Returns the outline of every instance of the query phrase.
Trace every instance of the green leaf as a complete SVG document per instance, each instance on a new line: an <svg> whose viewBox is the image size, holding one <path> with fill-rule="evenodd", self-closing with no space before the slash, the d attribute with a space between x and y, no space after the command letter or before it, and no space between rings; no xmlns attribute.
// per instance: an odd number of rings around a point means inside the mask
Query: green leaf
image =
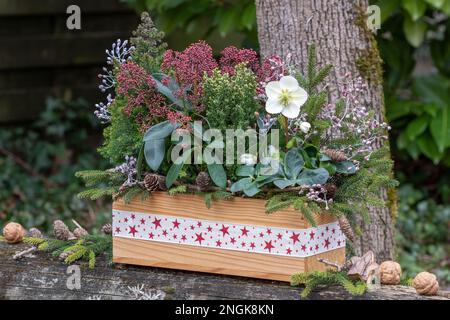
<svg viewBox="0 0 450 320"><path fill-rule="evenodd" d="M346 174L353 174L356 172L356 168L354 164L352 162L348 161L342 161L344 162L335 163L336 171L336 172Z"/></svg>
<svg viewBox="0 0 450 320"><path fill-rule="evenodd" d="M183 109L186 107L191 107L190 103L186 101L186 102L177 98L173 93L175 90L180 89L174 87L170 88L166 86L161 83L159 78L165 77L167 75L159 74L153 74L152 77L156 84L156 86L158 90L161 94L165 96L171 101L178 106ZM173 80L174 85L178 87L178 85Z"/></svg>
<svg viewBox="0 0 450 320"><path fill-rule="evenodd" d="M441 9L444 4L446 0L424 0L428 3L436 8Z"/></svg>
<svg viewBox="0 0 450 320"><path fill-rule="evenodd" d="M295 185L296 181L297 180L278 179L280 180L276 180L273 182L275 186L276 186L281 189L285 189L287 187Z"/></svg>
<svg viewBox="0 0 450 320"><path fill-rule="evenodd" d="M290 179L296 179L298 175L303 168L305 163L303 159L303 158L299 152L299 149L295 148L293 148L287 152L285 159L287 175Z"/></svg>
<svg viewBox="0 0 450 320"><path fill-rule="evenodd" d="M326 183L329 177L329 174L327 170L323 168L320 168L316 169L304 169L300 174L297 180L297 184L302 185L307 185L320 184L322 185Z"/></svg>
<svg viewBox="0 0 450 320"><path fill-rule="evenodd" d="M231 192L234 193L242 191L245 189L249 188L252 183L252 179L250 178L244 178L239 180L233 184L232 185L230 189Z"/></svg>
<svg viewBox="0 0 450 320"><path fill-rule="evenodd" d="M416 21L423 16L425 12L427 7L426 3L422 0L402 0L402 5L410 15L413 21Z"/></svg>
<svg viewBox="0 0 450 320"><path fill-rule="evenodd" d="M442 156L439 152L438 148L435 143L434 141L429 134L426 134L421 136L418 140L418 145L423 154L424 154L436 164L438 164Z"/></svg>
<svg viewBox="0 0 450 320"><path fill-rule="evenodd" d="M163 139L167 137L172 134L172 133L178 126L178 124L175 124L168 121L164 121L155 125L148 129L144 136L143 141L146 142L152 140L156 140Z"/></svg>
<svg viewBox="0 0 450 320"><path fill-rule="evenodd" d="M146 161L149 166L153 171L157 171L159 168L164 159L165 153L165 143L163 139L158 139L160 140L154 140L146 141L144 145L144 153Z"/></svg>
<svg viewBox="0 0 450 320"><path fill-rule="evenodd" d="M426 129L429 121L427 116L423 115L419 117L410 122L406 128L406 133L409 139L409 140L413 140L417 137L421 135Z"/></svg>
<svg viewBox="0 0 450 320"><path fill-rule="evenodd" d="M241 23L246 29L251 30L253 27L256 21L256 7L254 2L250 2L244 9L241 16Z"/></svg>
<svg viewBox="0 0 450 320"><path fill-rule="evenodd" d="M374 4L380 7L381 15L381 23L385 22L399 7L401 2L401 0L379 0L374 3Z"/></svg>
<svg viewBox="0 0 450 320"><path fill-rule="evenodd" d="M422 76L414 78L413 89L414 93L422 98L425 102L430 103L435 103L439 108L444 108L448 107L450 99L450 83L448 79L442 76L438 75L430 75L428 76Z"/></svg>
<svg viewBox="0 0 450 320"><path fill-rule="evenodd" d="M253 176L253 175L255 172L255 168L252 166L242 165L244 166L239 166L236 170L236 175L242 177L246 177Z"/></svg>
<svg viewBox="0 0 450 320"><path fill-rule="evenodd" d="M427 28L427 24L425 22L421 21L414 21L410 19L412 18L406 17L404 21L403 28L406 38L411 45L416 48L418 48L422 43L424 39Z"/></svg>
<svg viewBox="0 0 450 320"><path fill-rule="evenodd" d="M173 164L170 168L167 174L166 181L166 187L169 188L171 187L178 177L184 165L184 163L180 163L182 164Z"/></svg>
<svg viewBox="0 0 450 320"><path fill-rule="evenodd" d="M256 183L253 183L248 186L248 187L243 190L245 195L249 197L253 197L255 195L260 192L260 190L257 185Z"/></svg>
<svg viewBox="0 0 450 320"><path fill-rule="evenodd" d="M433 137L440 153L444 152L445 148L450 147L450 104L449 106L440 110L436 117L431 120L430 126L430 130Z"/></svg>
<svg viewBox="0 0 450 320"><path fill-rule="evenodd" d="M215 184L217 186L222 188L226 188L227 180L226 172L221 164L209 164L207 166L209 174L212 180Z"/></svg>
<svg viewBox="0 0 450 320"><path fill-rule="evenodd" d="M143 168L144 150L144 145L146 144L143 144L140 149L137 161L137 165L136 167L137 171L136 175L138 180L141 180L142 172Z"/></svg>

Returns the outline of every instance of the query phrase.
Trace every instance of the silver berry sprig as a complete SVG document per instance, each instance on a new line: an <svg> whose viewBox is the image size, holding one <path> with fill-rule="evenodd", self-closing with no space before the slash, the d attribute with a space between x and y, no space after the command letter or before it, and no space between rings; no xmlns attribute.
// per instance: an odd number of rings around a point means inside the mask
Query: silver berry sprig
<svg viewBox="0 0 450 320"><path fill-rule="evenodd" d="M102 102L95 104L95 106L96 110L94 112L95 116L103 123L108 123L111 119L111 115L109 110L109 106L113 103L114 99L113 99L111 94L108 94L106 104Z"/></svg>

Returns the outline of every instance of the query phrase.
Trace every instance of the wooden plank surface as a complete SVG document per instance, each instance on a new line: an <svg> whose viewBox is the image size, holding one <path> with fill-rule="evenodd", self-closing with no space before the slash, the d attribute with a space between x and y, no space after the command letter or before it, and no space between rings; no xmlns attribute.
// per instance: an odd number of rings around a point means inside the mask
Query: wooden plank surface
<svg viewBox="0 0 450 320"><path fill-rule="evenodd" d="M158 299L190 300L195 299L240 299L244 300L275 299L299 300L302 289L290 286L286 283L237 277L178 271L156 268L129 266L118 264L109 266L104 259L100 258L95 269L81 268L81 289L68 290L66 283L69 277L66 265L47 254L40 252L17 261L12 259L12 255L17 251L27 249L27 245L9 245L0 241L0 299L36 300L40 299L57 300L62 299L67 300L71 299L132 300L137 299L130 289L139 286L145 291L160 294ZM308 299L366 299L370 300L391 299L402 299L415 300L436 299L445 300L441 297L427 297L416 295L414 288L401 286L383 286L380 290L370 291L361 297L351 296L339 287L332 287L313 291Z"/></svg>
<svg viewBox="0 0 450 320"><path fill-rule="evenodd" d="M119 200L113 203L113 209L120 210L170 215L176 215L181 217L219 221L262 226L282 227L294 229L302 229L310 227L309 223L306 220L299 212L292 208L284 209L271 214L265 213L265 200L235 197L230 200L223 200L213 201L210 209L206 208L204 198L200 196L188 194L180 194L173 196L168 195L167 192L154 192L149 200L142 202L138 197L126 205L123 200ZM317 224L324 224L336 221L331 215L322 214L315 216Z"/></svg>

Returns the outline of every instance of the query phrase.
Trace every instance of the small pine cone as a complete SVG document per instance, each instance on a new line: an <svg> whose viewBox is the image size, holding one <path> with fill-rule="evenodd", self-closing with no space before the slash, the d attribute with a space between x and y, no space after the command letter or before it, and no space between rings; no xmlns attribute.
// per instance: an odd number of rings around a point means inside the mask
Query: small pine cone
<svg viewBox="0 0 450 320"><path fill-rule="evenodd" d="M334 162L339 162L346 161L347 159L347 157L344 152L337 150L330 149L326 149L322 152L326 155Z"/></svg>
<svg viewBox="0 0 450 320"><path fill-rule="evenodd" d="M155 174L146 174L145 178L144 179L144 186L148 191L153 192L151 191L156 191L160 189L160 180L159 175Z"/></svg>
<svg viewBox="0 0 450 320"><path fill-rule="evenodd" d="M53 224L53 233L56 239L65 241L69 240L69 238L73 237L73 235L63 221L59 220L55 220Z"/></svg>
<svg viewBox="0 0 450 320"><path fill-rule="evenodd" d="M36 228L32 228L28 231L27 236L34 238L43 238L43 236L41 232L41 231Z"/></svg>
<svg viewBox="0 0 450 320"><path fill-rule="evenodd" d="M59 255L58 259L59 257L59 260L64 261L67 257L73 253L74 252L68 251L67 252L63 252Z"/></svg>
<svg viewBox="0 0 450 320"><path fill-rule="evenodd" d="M79 239L83 237L84 236L88 235L88 232L83 228L78 227L74 229L73 234L75 238Z"/></svg>
<svg viewBox="0 0 450 320"><path fill-rule="evenodd" d="M334 199L337 190L337 186L335 184L331 183L328 183L324 185L324 187L327 193L326 192L327 199Z"/></svg>
<svg viewBox="0 0 450 320"><path fill-rule="evenodd" d="M104 224L106 225L102 226L101 230L104 234L109 235L113 234L112 233L112 225L108 223L109 224Z"/></svg>
<svg viewBox="0 0 450 320"><path fill-rule="evenodd" d="M338 222L341 230L344 234L346 237L346 238L352 242L354 242L355 238L355 236L352 228L348 220L345 216L341 216L340 218L339 216Z"/></svg>
<svg viewBox="0 0 450 320"><path fill-rule="evenodd" d="M196 183L198 187L199 186L201 190L203 190L205 189L210 185L211 181L209 174L206 172L203 171L199 173L196 179Z"/></svg>

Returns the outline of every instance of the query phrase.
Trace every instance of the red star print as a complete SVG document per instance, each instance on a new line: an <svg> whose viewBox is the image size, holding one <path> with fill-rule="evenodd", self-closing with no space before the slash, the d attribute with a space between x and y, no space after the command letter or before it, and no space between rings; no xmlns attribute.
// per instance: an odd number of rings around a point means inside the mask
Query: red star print
<svg viewBox="0 0 450 320"><path fill-rule="evenodd" d="M167 236L167 234L168 234L166 230L163 230L162 234L163 236Z"/></svg>
<svg viewBox="0 0 450 320"><path fill-rule="evenodd" d="M174 239L177 239L177 235L175 233L173 236Z"/></svg>
<svg viewBox="0 0 450 320"><path fill-rule="evenodd" d="M332 231L333 235L335 233L335 229L333 227Z"/></svg>
<svg viewBox="0 0 450 320"><path fill-rule="evenodd" d="M301 249L302 251L306 251L306 246L305 245L301 245Z"/></svg>
<svg viewBox="0 0 450 320"><path fill-rule="evenodd" d="M203 224L199 221L197 224L198 227L201 227L202 225Z"/></svg>
<svg viewBox="0 0 450 320"><path fill-rule="evenodd" d="M137 233L136 227L134 226L130 226L129 234L132 234L134 238L135 234L136 233Z"/></svg>
<svg viewBox="0 0 450 320"><path fill-rule="evenodd" d="M324 244L324 248L327 248L327 250L330 244L329 238L327 238L326 240L325 238Z"/></svg>
<svg viewBox="0 0 450 320"><path fill-rule="evenodd" d="M278 232L277 237L280 241L282 239L282 235L283 234L279 233Z"/></svg>
<svg viewBox="0 0 450 320"><path fill-rule="evenodd" d="M120 231L121 231L119 227L116 227L115 230L116 233L120 233Z"/></svg>
<svg viewBox="0 0 450 320"><path fill-rule="evenodd" d="M255 243L253 242L251 242L250 246L253 250L255 247Z"/></svg>
<svg viewBox="0 0 450 320"><path fill-rule="evenodd" d="M196 242L198 241L200 245L202 241L205 240L202 236L202 233L198 233L200 234L196 234L196 237L195 242Z"/></svg>
<svg viewBox="0 0 450 320"><path fill-rule="evenodd" d="M145 219L142 218L140 221L140 222L143 226L145 223Z"/></svg>
<svg viewBox="0 0 450 320"><path fill-rule="evenodd" d="M272 232L270 228L267 228L266 233L270 235Z"/></svg>
<svg viewBox="0 0 450 320"><path fill-rule="evenodd" d="M338 246L342 245L341 244L341 242L342 241L338 240Z"/></svg>
<svg viewBox="0 0 450 320"><path fill-rule="evenodd" d="M317 249L318 251L319 247L316 243L315 248L316 251Z"/></svg>
<svg viewBox="0 0 450 320"><path fill-rule="evenodd" d="M292 234L290 238L290 239L294 240L293 241L294 246L296 242L299 242L299 235L300 235L299 233L297 234L293 232L292 233Z"/></svg>
<svg viewBox="0 0 450 320"><path fill-rule="evenodd" d="M161 223L160 225L161 219L157 219L156 216L154 220L152 223L153 223L155 227L155 231L158 227L161 227Z"/></svg>
<svg viewBox="0 0 450 320"><path fill-rule="evenodd" d="M208 226L207 229L208 232L212 232L212 227L210 226Z"/></svg>
<svg viewBox="0 0 450 320"><path fill-rule="evenodd" d="M273 250L274 246L272 245L272 241L265 241L265 249L264 247L265 251L267 249L270 253L272 248Z"/></svg>
<svg viewBox="0 0 450 320"><path fill-rule="evenodd" d="M222 227L219 231L223 233L223 237L224 236L227 234L229 234L229 230L228 232L229 227L225 227L222 223Z"/></svg>
<svg viewBox="0 0 450 320"><path fill-rule="evenodd" d="M124 218L124 222L127 223L128 222L128 218Z"/></svg>
<svg viewBox="0 0 450 320"><path fill-rule="evenodd" d="M179 229L180 222L177 221L177 218L176 220L172 222L173 226L173 228L178 228Z"/></svg>
<svg viewBox="0 0 450 320"><path fill-rule="evenodd" d="M182 241L186 241L186 236L184 235L182 235L181 239Z"/></svg>
<svg viewBox="0 0 450 320"><path fill-rule="evenodd" d="M260 237L264 237L264 235L261 231L259 235Z"/></svg>
<svg viewBox="0 0 450 320"><path fill-rule="evenodd" d="M287 254L291 255L292 251L289 247L287 250L286 248L286 254Z"/></svg>
<svg viewBox="0 0 450 320"><path fill-rule="evenodd" d="M133 220L135 219L135 215L133 213L131 216L132 221Z"/></svg>
<svg viewBox="0 0 450 320"><path fill-rule="evenodd" d="M241 245L241 247L245 247L246 243L244 242L242 242Z"/></svg>
<svg viewBox="0 0 450 320"><path fill-rule="evenodd" d="M242 233L242 236L247 236L249 231L249 230L246 229L246 227L242 228L244 229L240 229Z"/></svg>
<svg viewBox="0 0 450 320"><path fill-rule="evenodd" d="M220 240L217 240L216 242L216 246L219 247L221 247L221 243L222 244Z"/></svg>
<svg viewBox="0 0 450 320"><path fill-rule="evenodd" d="M322 232L321 234L322 238L324 236L324 232Z"/></svg>
<svg viewBox="0 0 450 320"><path fill-rule="evenodd" d="M310 240L313 240L314 238L315 233L312 231L311 231L309 235L310 235Z"/></svg>
<svg viewBox="0 0 450 320"><path fill-rule="evenodd" d="M236 241L234 237L233 238L232 237L230 241L233 245Z"/></svg>
<svg viewBox="0 0 450 320"><path fill-rule="evenodd" d="M192 224L190 227L191 230L194 230L195 228Z"/></svg>
<svg viewBox="0 0 450 320"><path fill-rule="evenodd" d="M152 239L154 238L154 234L153 233L149 233L149 238Z"/></svg>
<svg viewBox="0 0 450 320"><path fill-rule="evenodd" d="M326 230L327 231L329 231L329 227L327 225Z"/></svg>

